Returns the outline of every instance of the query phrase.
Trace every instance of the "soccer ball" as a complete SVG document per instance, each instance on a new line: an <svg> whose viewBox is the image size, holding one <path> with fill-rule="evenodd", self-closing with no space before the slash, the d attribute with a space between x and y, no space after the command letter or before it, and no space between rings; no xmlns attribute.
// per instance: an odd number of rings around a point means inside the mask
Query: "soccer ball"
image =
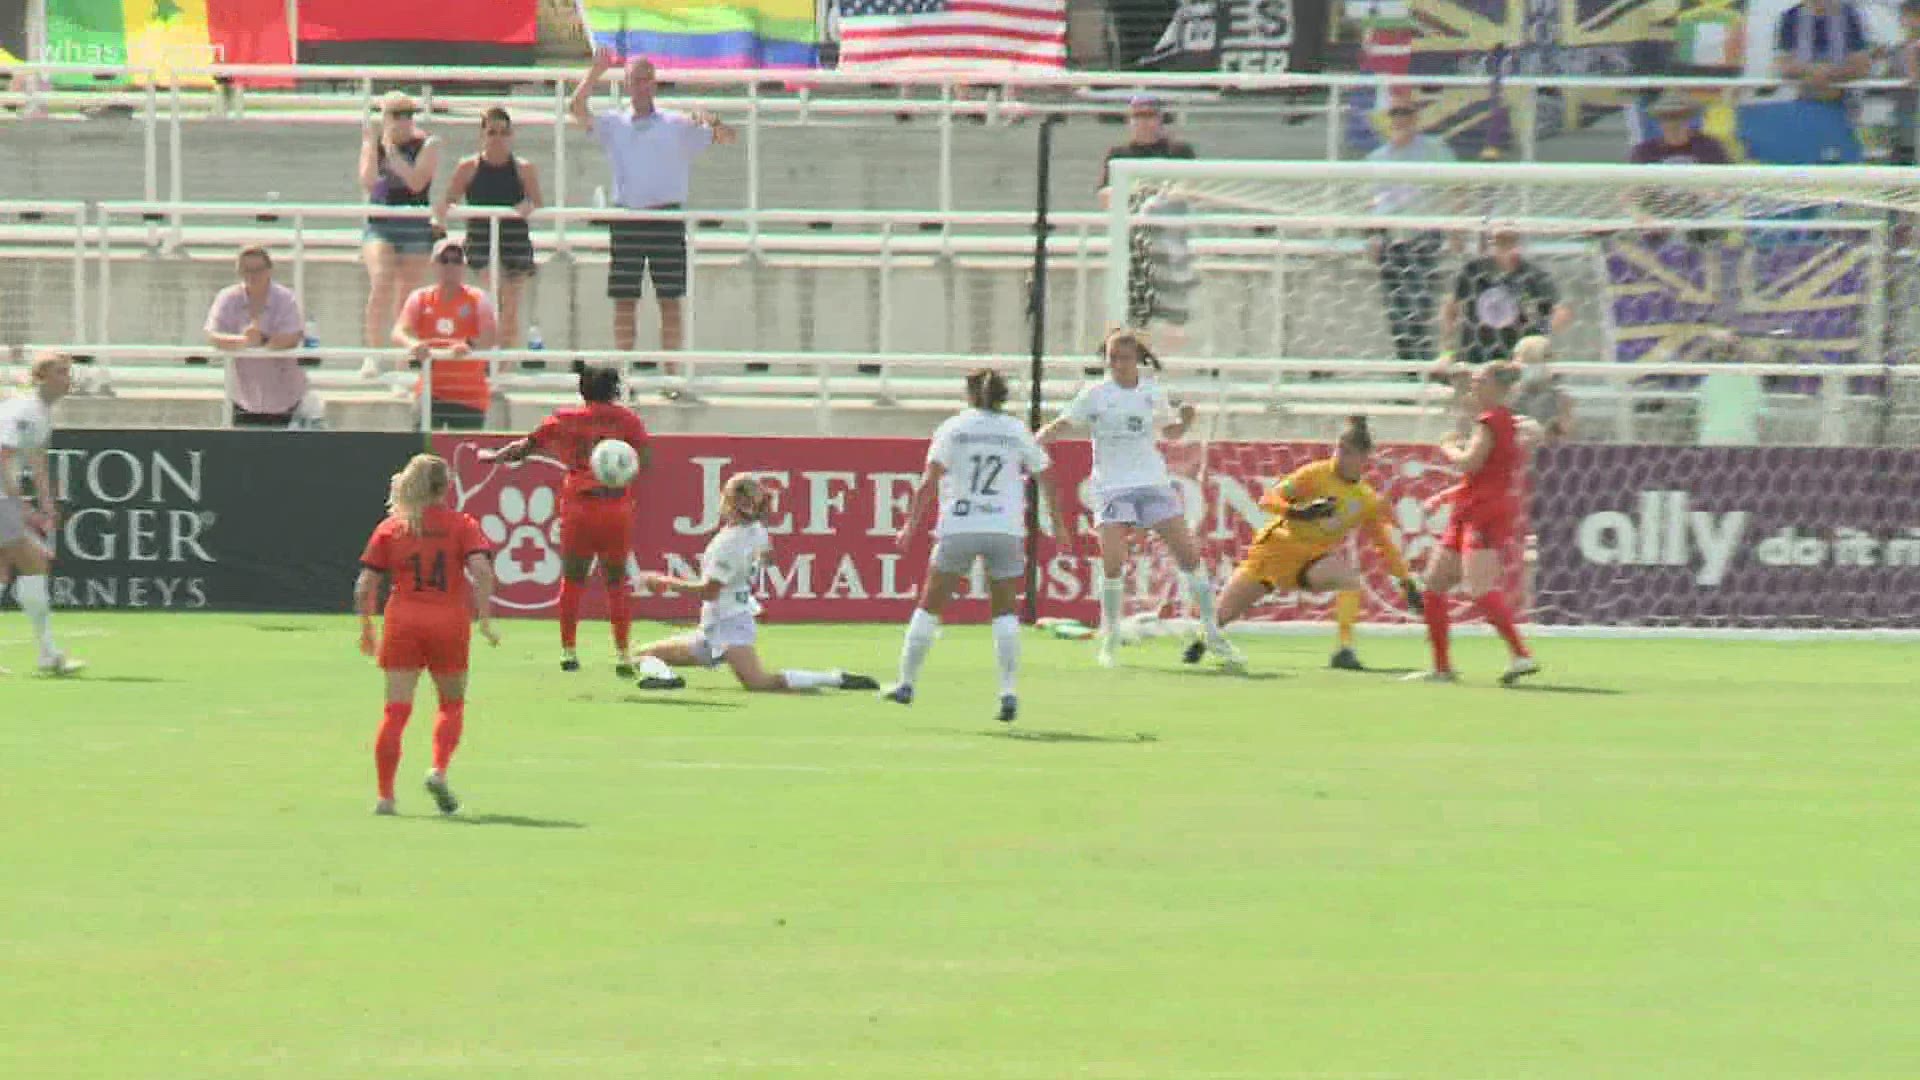
<svg viewBox="0 0 1920 1080"><path fill-rule="evenodd" d="M623 487L632 481L639 470L640 463L638 454L633 447L624 441L616 439L605 439L596 444L590 455L590 468L597 480L610 487Z"/></svg>

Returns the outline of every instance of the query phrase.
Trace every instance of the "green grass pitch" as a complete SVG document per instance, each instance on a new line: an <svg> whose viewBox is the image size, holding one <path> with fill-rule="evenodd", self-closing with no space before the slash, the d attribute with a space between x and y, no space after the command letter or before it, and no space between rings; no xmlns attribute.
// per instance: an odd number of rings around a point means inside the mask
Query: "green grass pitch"
<svg viewBox="0 0 1920 1080"><path fill-rule="evenodd" d="M1029 637L1019 739L998 729L985 628L949 629L910 710L858 695L750 699L721 674L695 673L689 692L648 698L615 682L604 664L604 626L588 624L588 671L563 677L550 624L508 623L502 649L479 649L465 744L452 772L465 820L439 820L420 787L433 719L423 706L409 731L399 820L370 816L378 682L346 619L62 614L58 623L93 668L83 680L0 679L0 1076L28 1078L773 1078L859 1080L1920 1077L1920 710L1913 644L1544 640L1541 690L1499 691L1497 643L1469 637L1457 647L1471 685L1440 688L1325 670L1322 638L1249 639L1255 679L1182 671L1168 641L1128 649L1125 671L1097 671L1088 644ZM769 626L761 642L772 663L891 673L898 628ZM1362 642L1369 663L1412 668L1423 645L1407 637ZM22 622L0 618L0 664L30 665Z"/></svg>

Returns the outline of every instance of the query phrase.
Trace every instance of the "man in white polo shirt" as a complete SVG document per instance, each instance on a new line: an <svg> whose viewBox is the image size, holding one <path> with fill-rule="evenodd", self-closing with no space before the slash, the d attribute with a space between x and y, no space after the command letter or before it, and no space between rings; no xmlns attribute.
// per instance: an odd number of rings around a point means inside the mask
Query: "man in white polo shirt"
<svg viewBox="0 0 1920 1080"><path fill-rule="evenodd" d="M599 49L589 72L572 97L569 111L576 123L592 132L606 154L612 176L612 205L630 210L678 210L687 201L692 162L713 143L730 144L736 139L733 130L710 115L692 115L655 108L655 67L645 58L631 60L624 72L629 105L595 114L590 109L591 98L602 77L617 64L613 53ZM684 220L611 221L611 262L607 295L613 300L615 348L624 352L635 349L637 308L645 276L651 276L661 315L661 343L664 350L681 349L683 338L682 299L686 292L688 255Z"/></svg>

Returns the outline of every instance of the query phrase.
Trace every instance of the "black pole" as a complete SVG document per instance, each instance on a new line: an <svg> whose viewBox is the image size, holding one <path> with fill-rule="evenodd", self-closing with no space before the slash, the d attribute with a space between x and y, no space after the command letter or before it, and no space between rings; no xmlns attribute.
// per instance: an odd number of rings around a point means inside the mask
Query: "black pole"
<svg viewBox="0 0 1920 1080"><path fill-rule="evenodd" d="M1042 120L1039 130L1036 173L1037 181L1034 222L1034 251L1029 283L1028 316L1030 333L1029 406L1029 428L1037 431L1043 423L1042 408L1047 319L1047 247L1050 231L1050 167L1054 127L1061 120L1058 114L1049 114ZM1039 555L1041 530L1040 491L1036 480L1030 476L1027 481L1027 567L1025 621L1031 624L1037 620L1040 577Z"/></svg>

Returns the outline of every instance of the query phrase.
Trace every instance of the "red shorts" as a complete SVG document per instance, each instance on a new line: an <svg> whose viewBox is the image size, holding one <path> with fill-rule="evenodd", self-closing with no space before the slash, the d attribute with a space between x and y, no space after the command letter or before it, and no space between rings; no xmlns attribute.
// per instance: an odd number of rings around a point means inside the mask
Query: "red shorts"
<svg viewBox="0 0 1920 1080"><path fill-rule="evenodd" d="M625 499L580 499L563 504L560 531L560 553L567 559L600 559L605 566L623 571L632 548L631 537L634 513L633 503Z"/></svg>
<svg viewBox="0 0 1920 1080"><path fill-rule="evenodd" d="M435 675L458 675L468 671L471 636L471 623L465 612L447 608L412 606L387 609L377 662L384 671L428 671Z"/></svg>
<svg viewBox="0 0 1920 1080"><path fill-rule="evenodd" d="M1455 505L1440 541L1442 549L1463 554L1484 550L1507 553L1519 535L1519 516L1514 507Z"/></svg>

